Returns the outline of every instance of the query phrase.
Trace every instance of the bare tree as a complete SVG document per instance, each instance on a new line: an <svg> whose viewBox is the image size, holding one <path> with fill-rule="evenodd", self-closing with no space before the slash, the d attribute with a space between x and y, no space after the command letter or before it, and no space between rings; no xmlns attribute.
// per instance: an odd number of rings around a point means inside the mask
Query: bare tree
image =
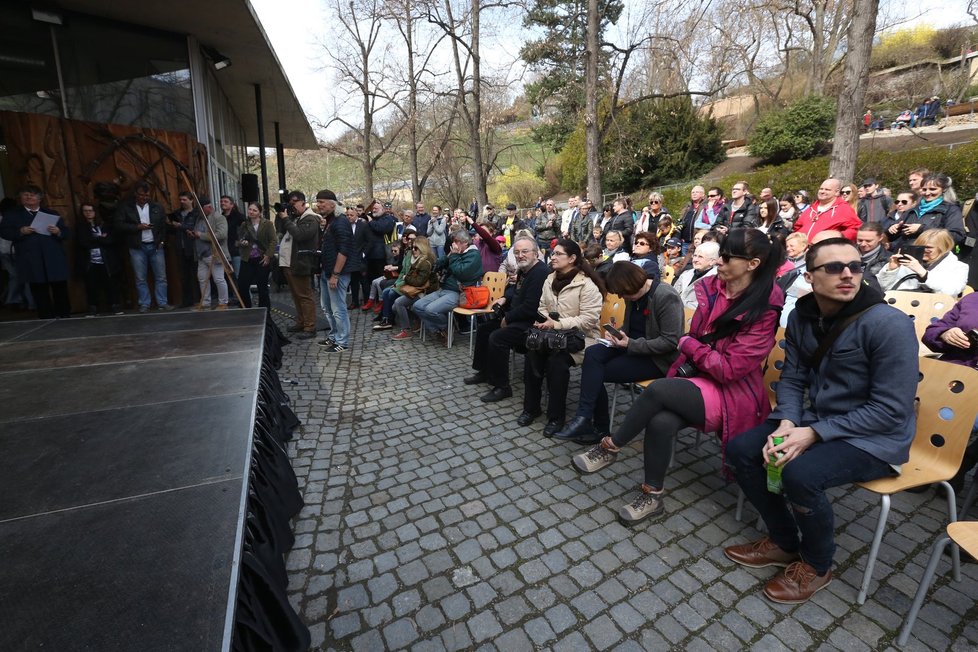
<svg viewBox="0 0 978 652"><path fill-rule="evenodd" d="M839 95L834 138L829 170L829 175L839 179L850 179L854 177L859 145L860 117L863 109L870 64L870 57L880 0L855 0L847 35L848 55L845 59L843 78L843 87Z"/></svg>
<svg viewBox="0 0 978 652"><path fill-rule="evenodd" d="M378 119L398 103L400 84L389 82L389 45L382 37L384 23L382 7L379 0L335 0L333 8L340 27L339 46L332 40L325 45L326 51L336 66L341 86L353 87L360 102L360 119L355 121L347 116L339 104L334 107L334 116L322 127L327 128L337 122L357 136L357 146L353 148L344 146L338 142L325 144L326 149L359 162L363 170L365 198L374 195L375 175L381 157L393 148L401 131L408 124L405 120L394 122L385 133L378 126Z"/></svg>
<svg viewBox="0 0 978 652"><path fill-rule="evenodd" d="M476 199L482 205L488 204L487 187L494 160L486 155L485 135L492 127L485 122L483 114L483 92L487 84L483 77L481 47L483 12L493 9L510 6L509 0L468 0L455 7L452 0L421 0L424 4L426 20L441 29L450 42L452 55L452 64L459 95L459 116L466 133L470 162L472 182Z"/></svg>
<svg viewBox="0 0 978 652"><path fill-rule="evenodd" d="M406 86L407 102L395 104L406 123L403 136L406 141L405 153L409 164L413 202L421 201L424 188L443 150L447 146L458 111L458 101L460 94L454 89L439 92L435 87L436 79L441 75L432 70L432 61L437 47L445 38L444 34L419 38L419 29L424 24L416 0L394 0L389 6L386 15L396 26L405 44L405 67L403 76ZM451 109L439 121L424 121L419 108L420 104L432 105L438 97L452 97ZM426 149L428 153L424 163L420 162L419 153ZM429 148L429 141L435 144Z"/></svg>

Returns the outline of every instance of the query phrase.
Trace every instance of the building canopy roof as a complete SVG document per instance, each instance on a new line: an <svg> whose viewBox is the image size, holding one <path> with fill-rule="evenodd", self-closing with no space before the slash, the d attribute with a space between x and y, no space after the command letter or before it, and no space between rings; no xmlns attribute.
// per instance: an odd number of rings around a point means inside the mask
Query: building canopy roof
<svg viewBox="0 0 978 652"><path fill-rule="evenodd" d="M255 83L261 85L266 147L274 147L274 123L278 121L281 141L285 147L297 149L316 149L318 145L315 135L249 0L168 0L164 2L120 2L116 0L56 0L56 5L63 10L92 15L195 37L200 44L228 57L233 65L217 71L215 76L244 128L247 144L254 147L259 144L254 88Z"/></svg>

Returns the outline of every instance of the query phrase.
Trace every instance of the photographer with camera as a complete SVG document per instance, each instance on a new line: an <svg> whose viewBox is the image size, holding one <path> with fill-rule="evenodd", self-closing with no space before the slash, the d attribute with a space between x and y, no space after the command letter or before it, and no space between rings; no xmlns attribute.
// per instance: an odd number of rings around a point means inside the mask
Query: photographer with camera
<svg viewBox="0 0 978 652"><path fill-rule="evenodd" d="M964 289L968 279L969 269L967 264L957 259L953 252L954 242L948 231L944 229L929 229L915 239L914 245L901 247L889 259L886 266L878 272L876 277L883 291L896 290L945 293L953 297L959 295Z"/></svg>
<svg viewBox="0 0 978 652"><path fill-rule="evenodd" d="M545 437L551 437L565 426L566 398L569 383L570 367L583 361L585 346L596 342L600 332L598 325L605 292L603 281L585 260L579 245L571 240L559 239L551 251L550 264L553 271L544 282L537 311L536 323L527 336L527 352L524 373L525 389L523 411L516 421L519 426L527 426L541 414L542 382L546 376L549 394L547 413L548 420L543 430Z"/></svg>
<svg viewBox="0 0 978 652"><path fill-rule="evenodd" d="M512 396L512 390L509 383L509 349L525 352L524 345L527 333L535 318L544 283L548 275L547 265L540 260L540 253L534 238L528 235L517 237L510 250L516 259L517 270L515 283L508 285L503 296L492 304L493 318L479 326L476 333L475 348L472 366L477 372L463 381L466 385L485 383L490 385L490 391L480 398L485 402L496 402Z"/></svg>
<svg viewBox="0 0 978 652"><path fill-rule="evenodd" d="M784 295L774 282L777 271L786 258L782 245L757 229L732 229L722 243L717 276L706 278L696 286L697 305L688 334L679 339L679 354L664 378L653 383L637 398L616 433L572 460L580 472L593 473L611 464L622 448L644 431L644 482L637 497L619 510L619 517L628 526L663 512L664 483L677 433L684 428L692 426L718 433L724 447L733 436L746 431L762 422L771 410L764 384L761 365L773 346Z"/></svg>

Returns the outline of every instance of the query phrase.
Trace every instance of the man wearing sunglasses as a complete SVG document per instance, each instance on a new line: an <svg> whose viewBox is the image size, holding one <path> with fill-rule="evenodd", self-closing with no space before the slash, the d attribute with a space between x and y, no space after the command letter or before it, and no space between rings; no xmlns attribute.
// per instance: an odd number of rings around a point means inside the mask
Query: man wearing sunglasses
<svg viewBox="0 0 978 652"><path fill-rule="evenodd" d="M812 246L807 252L805 277L813 292L799 299L788 323L785 360L777 390L777 407L766 422L729 441L725 455L741 488L765 521L769 535L755 542L725 547L724 554L736 563L753 568L772 566L785 567L763 587L767 599L790 605L804 602L832 581L831 567L835 550L832 508L824 492L831 487L896 475L899 464L907 462L916 427L914 400L918 378L918 346L912 322L885 301L881 293L863 282L861 251L845 238L829 238ZM774 455L781 470L781 495L768 491L766 463ZM782 443L775 445L774 437L784 438Z"/></svg>
<svg viewBox="0 0 978 652"><path fill-rule="evenodd" d="M892 206L892 201L882 192L874 177L863 180L861 187L863 195L859 202L857 212L863 223L879 223L884 222Z"/></svg>

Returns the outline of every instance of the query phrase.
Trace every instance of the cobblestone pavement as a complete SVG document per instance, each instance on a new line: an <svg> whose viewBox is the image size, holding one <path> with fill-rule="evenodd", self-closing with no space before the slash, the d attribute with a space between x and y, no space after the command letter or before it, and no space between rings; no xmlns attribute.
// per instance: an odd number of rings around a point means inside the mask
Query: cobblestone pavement
<svg viewBox="0 0 978 652"><path fill-rule="evenodd" d="M756 515L746 507L743 523L734 518L737 490L722 479L717 444L707 440L696 450L694 434L681 435L667 485L666 516L629 530L616 521L616 510L641 482L640 455L630 447L615 465L588 477L574 472L569 459L581 448L543 438L541 419L526 429L515 426L523 391L514 383L514 398L489 407L477 400L483 389L460 383L470 370L466 334L449 350L439 341L391 341L391 331L372 334L370 315L355 311L351 352L326 354L314 342L298 340L286 348L281 375L303 425L292 444L293 462L307 503L296 522L296 544L288 558L290 598L312 631L314 650L592 650L891 649L930 554L930 544L942 527L942 501L932 493L896 495L868 601L860 607L855 600L878 511L878 500L868 492L850 487L833 492L837 544L835 580L805 605L787 606L767 602L760 590L773 569L741 569L723 556L721 546L756 539ZM963 563L963 582L952 582L948 563L942 563L937 581L916 624L908 649L978 650L978 566ZM577 397L579 371L572 373L569 414ZM287 292L272 295L279 308L291 311ZM282 327L292 323L276 310Z"/></svg>

